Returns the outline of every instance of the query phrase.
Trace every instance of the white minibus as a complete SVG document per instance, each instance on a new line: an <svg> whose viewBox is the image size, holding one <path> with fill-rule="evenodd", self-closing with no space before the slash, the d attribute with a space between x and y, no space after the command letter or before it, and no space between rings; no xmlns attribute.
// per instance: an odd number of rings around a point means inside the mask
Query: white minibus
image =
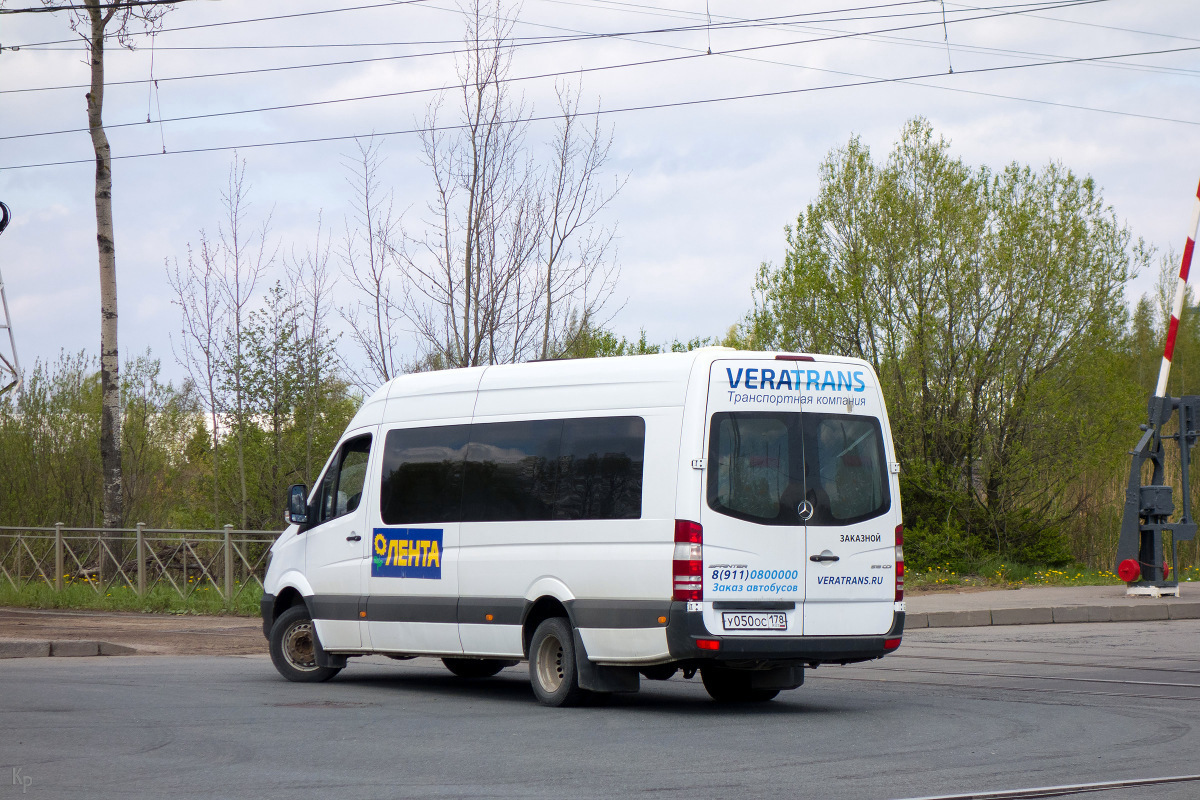
<svg viewBox="0 0 1200 800"><path fill-rule="evenodd" d="M904 622L902 532L896 458L878 380L867 362L841 357L705 348L685 353L488 366L400 376L375 391L352 420L312 491L292 486L287 515L290 525L273 545L260 608L273 662L292 681L326 681L357 655L436 656L457 676L480 679L527 660L534 695L547 705L569 705L638 689L641 681L700 675L708 694L722 702L762 701L803 684L804 668L877 659L899 647Z"/></svg>

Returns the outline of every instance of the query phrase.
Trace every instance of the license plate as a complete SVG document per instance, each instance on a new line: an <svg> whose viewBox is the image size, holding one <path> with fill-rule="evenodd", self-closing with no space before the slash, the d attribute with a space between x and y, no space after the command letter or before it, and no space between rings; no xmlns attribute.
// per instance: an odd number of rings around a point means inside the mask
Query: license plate
<svg viewBox="0 0 1200 800"><path fill-rule="evenodd" d="M722 617L723 626L725 630L787 630L787 617L785 613L778 612L766 613L734 612L723 612Z"/></svg>

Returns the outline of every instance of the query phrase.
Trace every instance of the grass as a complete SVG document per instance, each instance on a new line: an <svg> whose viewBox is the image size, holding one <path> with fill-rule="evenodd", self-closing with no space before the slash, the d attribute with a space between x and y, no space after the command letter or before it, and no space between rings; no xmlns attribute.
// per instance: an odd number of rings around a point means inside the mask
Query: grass
<svg viewBox="0 0 1200 800"><path fill-rule="evenodd" d="M227 607L219 592L210 584L201 583L198 587L193 579L188 582L188 597L182 597L168 584L159 584L149 588L143 597L127 586L114 586L102 591L94 579L64 580L64 588L60 593L42 581L24 583L15 588L10 581L0 579L0 606L47 609L95 610L182 614L256 616L260 613L259 602L263 592L256 582L238 593L241 583L234 583L235 600L232 607Z"/></svg>
<svg viewBox="0 0 1200 800"><path fill-rule="evenodd" d="M928 567L924 569L907 569L904 577L906 588L912 590L931 590L954 587L975 587L996 589L1047 586L1087 586L1120 585L1124 583L1111 571L1094 569L1078 565L1061 569L994 562L977 565L968 571L960 571L948 563ZM1200 581L1200 567L1185 566L1179 579L1184 582Z"/></svg>

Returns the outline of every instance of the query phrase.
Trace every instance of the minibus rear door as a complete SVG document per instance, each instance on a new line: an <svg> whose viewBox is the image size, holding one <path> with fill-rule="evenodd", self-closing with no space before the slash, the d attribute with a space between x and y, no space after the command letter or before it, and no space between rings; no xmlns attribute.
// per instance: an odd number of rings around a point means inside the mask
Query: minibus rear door
<svg viewBox="0 0 1200 800"><path fill-rule="evenodd" d="M890 444L882 401L872 373L860 365L818 361L805 371L803 394L806 498L812 511L806 522L806 560L808 567L805 594L804 629L806 635L883 635L892 627L896 586L895 527L898 520L898 500L894 497L888 468Z"/></svg>
<svg viewBox="0 0 1200 800"><path fill-rule="evenodd" d="M787 366L762 359L715 360L710 369L705 441L705 475L700 517L703 534L703 605L706 628L719 635L793 636L805 633L803 612L806 572L812 567L806 559L804 438L799 395L792 391Z"/></svg>

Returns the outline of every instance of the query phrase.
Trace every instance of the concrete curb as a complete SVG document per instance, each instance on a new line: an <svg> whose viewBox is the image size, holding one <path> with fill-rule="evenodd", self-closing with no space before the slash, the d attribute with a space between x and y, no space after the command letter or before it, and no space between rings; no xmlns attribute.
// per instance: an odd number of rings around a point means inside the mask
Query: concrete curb
<svg viewBox="0 0 1200 800"><path fill-rule="evenodd" d="M76 657L133 655L140 652L135 648L109 642L89 640L38 640L0 639L0 659L38 657Z"/></svg>
<svg viewBox="0 0 1200 800"><path fill-rule="evenodd" d="M1147 621L1162 620L1200 619L1200 602L1174 603L1152 603L1133 605L1106 605L982 609L959 611L912 612L905 615L905 629L972 627L995 625Z"/></svg>

